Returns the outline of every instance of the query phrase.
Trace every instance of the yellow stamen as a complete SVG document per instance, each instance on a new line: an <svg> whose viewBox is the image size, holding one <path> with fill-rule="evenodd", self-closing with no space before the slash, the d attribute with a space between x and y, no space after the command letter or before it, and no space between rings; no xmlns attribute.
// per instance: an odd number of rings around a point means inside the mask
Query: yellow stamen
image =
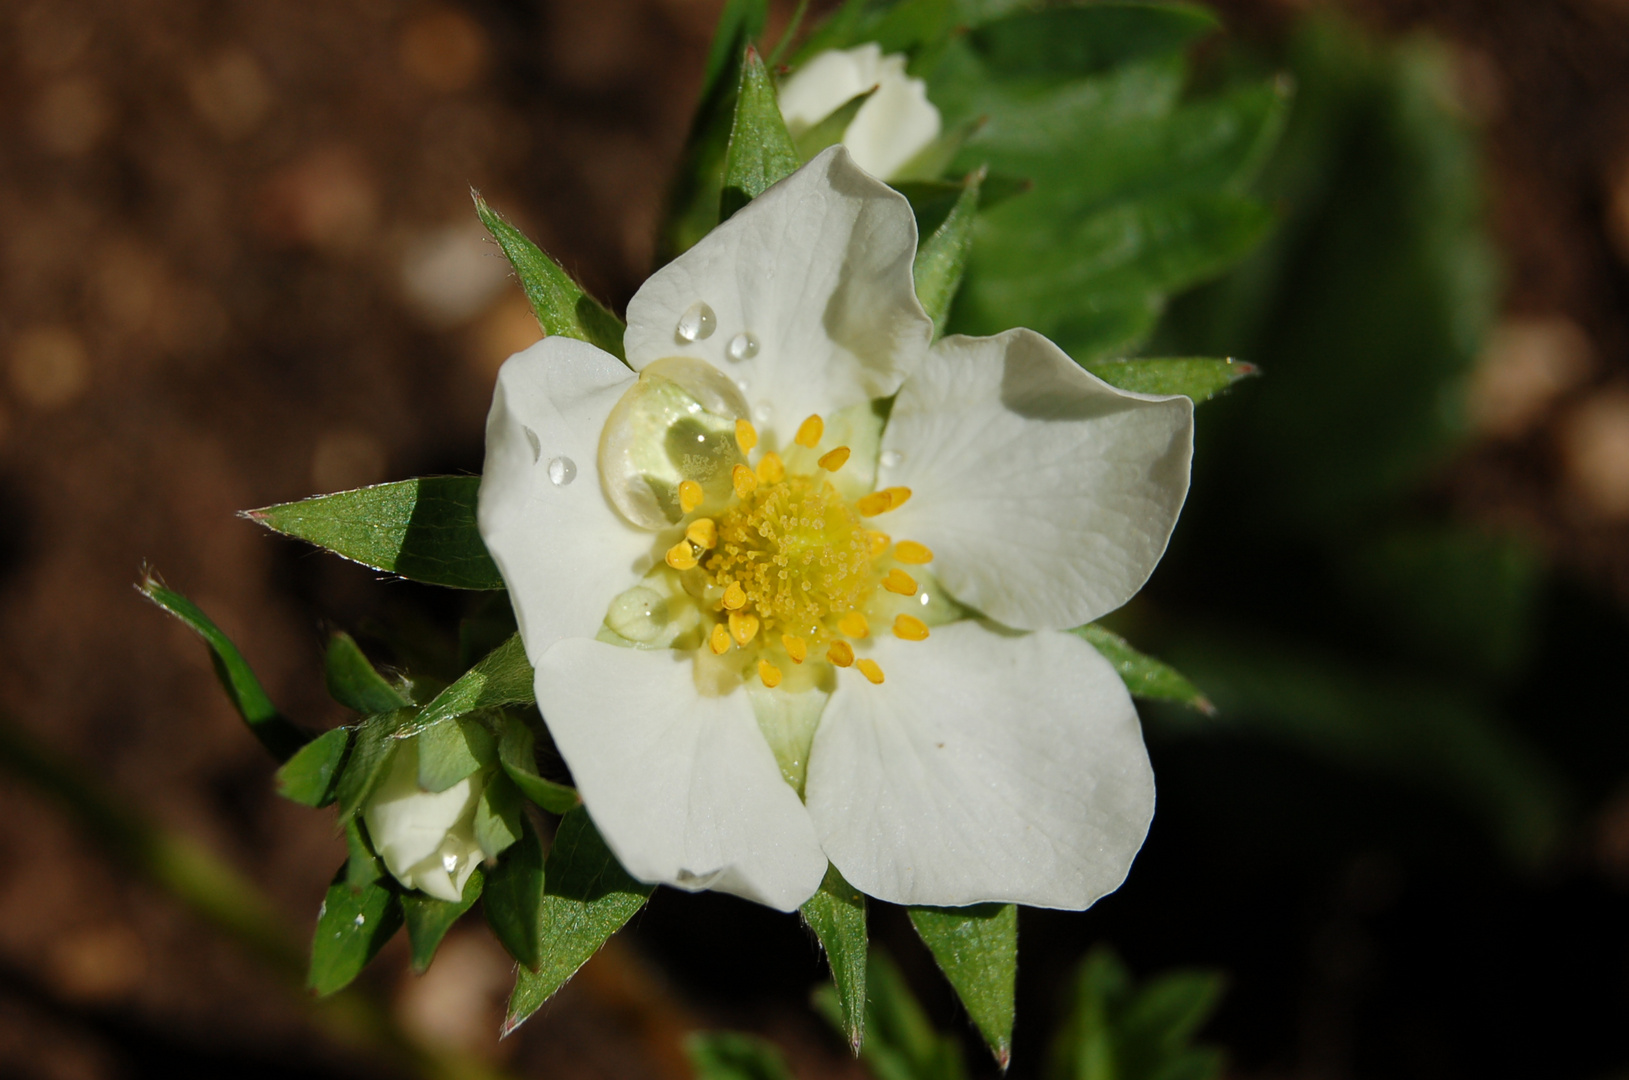
<svg viewBox="0 0 1629 1080"><path fill-rule="evenodd" d="M876 661L868 658L857 661L856 666L869 682L879 685L884 682L884 673Z"/></svg>
<svg viewBox="0 0 1629 1080"><path fill-rule="evenodd" d="M744 647L753 640L759 629L760 621L757 616L738 612L730 612L728 617L729 633L736 643Z"/></svg>
<svg viewBox="0 0 1629 1080"><path fill-rule="evenodd" d="M851 611L843 616L838 622L838 629L847 636L861 640L869 635L869 625L864 615L857 611Z"/></svg>
<svg viewBox="0 0 1629 1080"><path fill-rule="evenodd" d="M691 523L686 532L686 539L701 548L710 550L717 545L717 530L715 522L708 518L699 518Z"/></svg>
<svg viewBox="0 0 1629 1080"><path fill-rule="evenodd" d="M821 439L824 432L824 426L823 421L819 415L811 415L801 423L796 433L794 440L798 445L811 449L817 446Z"/></svg>
<svg viewBox="0 0 1629 1080"><path fill-rule="evenodd" d="M902 540L895 546L894 555L899 562L915 565L927 564L933 560L933 553L927 546L914 541Z"/></svg>
<svg viewBox="0 0 1629 1080"><path fill-rule="evenodd" d="M820 468L832 472L840 470L850 457L851 450L845 446L841 446L820 457L817 462Z"/></svg>
<svg viewBox="0 0 1629 1080"><path fill-rule="evenodd" d="M745 591L738 582L731 582L725 591L723 598L723 606L730 611L736 611L745 606L747 599Z"/></svg>
<svg viewBox="0 0 1629 1080"><path fill-rule="evenodd" d="M891 542L891 538L888 534L878 531L868 531L870 545L869 552L872 558L876 558L884 553Z"/></svg>
<svg viewBox="0 0 1629 1080"><path fill-rule="evenodd" d="M680 505L683 513L688 514L697 508L704 500L704 490L696 480L682 480L679 486L679 493Z"/></svg>
<svg viewBox="0 0 1629 1080"><path fill-rule="evenodd" d="M917 583L910 575L897 568L892 568L883 580L882 585L887 590L903 596L914 596L917 591Z"/></svg>
<svg viewBox="0 0 1629 1080"><path fill-rule="evenodd" d="M715 655L721 655L730 649L731 642L730 634L723 623L716 623L709 636L709 647Z"/></svg>
<svg viewBox="0 0 1629 1080"><path fill-rule="evenodd" d="M785 479L785 468L783 460L779 455L772 451L766 453L760 461L755 473L762 484L776 484Z"/></svg>
<svg viewBox="0 0 1629 1080"><path fill-rule="evenodd" d="M855 504L856 508L862 516L867 517L875 516L890 510L894 506L891 494L886 490L873 492L860 498Z"/></svg>
<svg viewBox="0 0 1629 1080"><path fill-rule="evenodd" d="M754 491L758 485L758 479L751 469L743 465L737 464L732 471L732 484L737 497L744 499Z"/></svg>
<svg viewBox="0 0 1629 1080"><path fill-rule="evenodd" d="M746 419L737 419L735 426L735 437L742 454L750 454L758 442L758 435L754 426Z"/></svg>
<svg viewBox="0 0 1629 1080"><path fill-rule="evenodd" d="M896 509L905 504L912 494L912 489L902 486L895 486L884 489L891 499L890 509Z"/></svg>
<svg viewBox="0 0 1629 1080"><path fill-rule="evenodd" d="M757 666L759 676L765 686L772 689L778 686L782 680L782 673L777 667L766 660L760 659Z"/></svg>
<svg viewBox="0 0 1629 1080"><path fill-rule="evenodd" d="M838 667L847 667L852 665L855 659L852 647L846 641L836 641L829 648L827 654L828 661Z"/></svg>
<svg viewBox="0 0 1629 1080"><path fill-rule="evenodd" d="M802 664L807 655L807 645L804 639L798 636L790 634L783 634L781 640L784 648L794 663Z"/></svg>
<svg viewBox="0 0 1629 1080"><path fill-rule="evenodd" d="M906 614L901 614L896 617L893 628L895 636L904 640L913 641L923 641L929 636L929 629L923 621L913 616Z"/></svg>
<svg viewBox="0 0 1629 1080"><path fill-rule="evenodd" d="M666 551L665 560L669 566L682 571L694 568L698 561L694 548L688 540L682 540Z"/></svg>

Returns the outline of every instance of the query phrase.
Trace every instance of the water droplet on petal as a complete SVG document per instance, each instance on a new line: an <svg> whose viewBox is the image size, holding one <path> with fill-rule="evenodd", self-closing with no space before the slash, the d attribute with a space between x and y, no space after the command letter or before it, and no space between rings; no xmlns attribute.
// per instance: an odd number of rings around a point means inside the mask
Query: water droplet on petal
<svg viewBox="0 0 1629 1080"><path fill-rule="evenodd" d="M757 355L760 347L759 342L755 335L750 332L743 332L733 336L726 349L726 354L730 360L739 362L751 359Z"/></svg>
<svg viewBox="0 0 1629 1080"><path fill-rule="evenodd" d="M456 852L445 852L442 857L442 865L445 872L452 874L456 872L460 861L459 856Z"/></svg>
<svg viewBox="0 0 1629 1080"><path fill-rule="evenodd" d="M761 401L753 407L753 420L760 425L767 425L772 421L774 414L773 406L767 401Z"/></svg>
<svg viewBox="0 0 1629 1080"><path fill-rule="evenodd" d="M523 426L523 431L531 450L534 464L539 460L541 452L541 447L540 440L536 432L529 427Z"/></svg>
<svg viewBox="0 0 1629 1080"><path fill-rule="evenodd" d="M879 460L882 466L891 468L900 464L903 459L903 454L896 450L889 450L882 453Z"/></svg>
<svg viewBox="0 0 1629 1080"><path fill-rule="evenodd" d="M740 378L733 380L742 393L745 394L748 390L750 386L749 380L742 378Z"/></svg>
<svg viewBox="0 0 1629 1080"><path fill-rule="evenodd" d="M682 343L691 343L710 337L717 325L716 314L710 306L702 301L697 301L684 311L679 320L675 330L675 338Z"/></svg>
<svg viewBox="0 0 1629 1080"><path fill-rule="evenodd" d="M556 487L563 487L569 485L577 476L577 467L573 460L568 457L556 457L550 461L547 468L549 479Z"/></svg>

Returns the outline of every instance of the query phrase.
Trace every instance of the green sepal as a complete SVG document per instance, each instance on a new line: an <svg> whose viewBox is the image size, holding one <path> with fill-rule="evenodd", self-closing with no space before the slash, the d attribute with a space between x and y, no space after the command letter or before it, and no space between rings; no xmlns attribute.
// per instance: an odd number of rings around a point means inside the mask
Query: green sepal
<svg viewBox="0 0 1629 1080"><path fill-rule="evenodd" d="M734 115L725 160L718 220L723 221L775 183L797 170L802 163L781 115L773 82L755 48L748 46L742 62Z"/></svg>
<svg viewBox="0 0 1629 1080"><path fill-rule="evenodd" d="M344 821L342 829L347 848L347 860L344 872L346 882L354 891L386 878L386 869L382 861L373 848L359 816L352 816Z"/></svg>
<svg viewBox="0 0 1629 1080"><path fill-rule="evenodd" d="M276 771L275 782L278 794L292 801L314 808L326 806L335 801L339 778L352 742L352 729L341 727L326 732L311 741L297 751Z"/></svg>
<svg viewBox="0 0 1629 1080"><path fill-rule="evenodd" d="M425 728L416 735L418 754L418 783L423 790L433 793L444 791L496 760L496 738L478 719L461 718Z"/></svg>
<svg viewBox="0 0 1629 1080"><path fill-rule="evenodd" d="M545 866L541 841L522 816L519 820L521 836L497 863L487 871L482 904L487 921L502 945L524 969L537 970L541 962L546 927L544 906Z"/></svg>
<svg viewBox="0 0 1629 1080"><path fill-rule="evenodd" d="M241 515L284 535L302 539L355 562L424 583L471 590L502 590L504 581L479 536L475 517L480 477L419 477L245 511Z"/></svg>
<svg viewBox="0 0 1629 1080"><path fill-rule="evenodd" d="M1086 365L1086 370L1120 389L1138 393L1187 396L1197 404L1207 401L1242 379L1258 375L1260 370L1254 365L1230 359L1194 358L1153 358L1101 361Z"/></svg>
<svg viewBox="0 0 1629 1080"><path fill-rule="evenodd" d="M849 125L860 110L876 91L874 87L852 97L836 110L794 138L794 144L800 160L807 161L823 150L840 142Z"/></svg>
<svg viewBox="0 0 1629 1080"><path fill-rule="evenodd" d="M684 1048L696 1080L795 1080L780 1050L773 1042L756 1036L733 1032L693 1032L685 1037Z"/></svg>
<svg viewBox="0 0 1629 1080"><path fill-rule="evenodd" d="M349 634L339 631L332 634L325 656L325 675L328 692L336 701L357 712L367 714L390 712L412 703L377 671Z"/></svg>
<svg viewBox="0 0 1629 1080"><path fill-rule="evenodd" d="M525 797L540 807L552 813L563 815L581 805L580 797L574 787L543 778L536 772L535 737L524 721L506 713L499 713L499 761L504 771Z"/></svg>
<svg viewBox="0 0 1629 1080"><path fill-rule="evenodd" d="M545 335L569 337L589 343L624 360L623 341L625 326L621 320L588 294L556 263L518 229L493 210L473 189L471 193L480 220L500 246L514 271Z"/></svg>
<svg viewBox="0 0 1629 1080"><path fill-rule="evenodd" d="M318 997L328 996L348 986L402 925L402 910L397 893L382 883L374 882L355 889L346 881L346 870L342 868L328 889L318 916L307 979L307 988Z"/></svg>
<svg viewBox="0 0 1629 1080"><path fill-rule="evenodd" d="M1170 665L1136 650L1123 638L1096 624L1088 624L1071 631L1090 643L1116 670L1132 696L1150 700L1175 702L1197 710L1207 716L1215 714L1215 706L1192 682Z"/></svg>
<svg viewBox="0 0 1629 1080"><path fill-rule="evenodd" d="M937 1033L893 962L879 948L870 951L867 969L867 1037L860 1055L867 1071L878 1080L962 1080L965 1074L961 1043L956 1037ZM813 1005L836 1029L843 1030L843 1015L835 988L824 984L814 994Z"/></svg>
<svg viewBox="0 0 1629 1080"><path fill-rule="evenodd" d="M845 880L835 866L829 866L820 889L798 909L805 923L815 934L825 952L840 1006L840 1027L853 1053L860 1053L865 1034L866 976L868 942L866 897Z"/></svg>
<svg viewBox="0 0 1629 1080"><path fill-rule="evenodd" d="M313 737L295 726L276 709L240 652L228 637L197 607L185 597L161 584L150 571L137 588L143 595L198 634L209 649L213 667L219 681L240 716L263 746L280 762L286 761Z"/></svg>
<svg viewBox="0 0 1629 1080"><path fill-rule="evenodd" d="M964 181L957 199L944 219L919 245L913 266L913 275L918 299L933 322L936 337L943 335L953 300L962 280L973 243L973 235L984 172L980 170L969 175Z"/></svg>
<svg viewBox="0 0 1629 1080"><path fill-rule="evenodd" d="M482 850L489 858L500 855L521 839L524 831L521 795L516 785L501 771L494 771L488 777L478 800L474 826L475 837Z"/></svg>
<svg viewBox="0 0 1629 1080"><path fill-rule="evenodd" d="M414 890L402 893L400 899L411 949L411 965L415 973L422 974L429 968L438 947L448 931L474 904L482 895L485 876L478 866L466 881L460 901L454 902L445 901Z"/></svg>
<svg viewBox="0 0 1629 1080"><path fill-rule="evenodd" d="M909 907L910 920L957 994L1002 1069L1010 1063L1017 959L1017 907L1011 904L983 904L957 908Z"/></svg>
<svg viewBox="0 0 1629 1080"><path fill-rule="evenodd" d="M433 699L422 710L414 729L421 730L478 710L533 703L534 697L534 673L526 655L523 641L517 633L489 653Z"/></svg>
<svg viewBox="0 0 1629 1080"><path fill-rule="evenodd" d="M515 1030L563 986L592 955L645 904L654 887L634 881L612 855L583 808L578 808L562 817L547 863L543 921L546 930L540 963L535 970L519 967L502 1032L505 1036Z"/></svg>
<svg viewBox="0 0 1629 1080"><path fill-rule="evenodd" d="M366 717L355 729L352 752L341 773L336 792L341 821L354 816L386 772L396 747L396 733L417 714L415 709L404 709L397 712Z"/></svg>

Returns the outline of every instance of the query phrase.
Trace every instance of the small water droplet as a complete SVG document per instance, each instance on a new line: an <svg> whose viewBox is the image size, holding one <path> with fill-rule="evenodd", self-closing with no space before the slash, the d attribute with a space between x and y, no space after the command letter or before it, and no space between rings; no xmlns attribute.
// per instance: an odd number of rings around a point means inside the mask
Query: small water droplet
<svg viewBox="0 0 1629 1080"><path fill-rule="evenodd" d="M455 853L449 852L442 855L442 864L443 868L448 874L452 874L457 871L459 863L459 856Z"/></svg>
<svg viewBox="0 0 1629 1080"><path fill-rule="evenodd" d="M896 450L889 450L883 452L880 456L880 464L886 467L894 467L900 464L903 459L903 454Z"/></svg>
<svg viewBox="0 0 1629 1080"><path fill-rule="evenodd" d="M919 603L923 606L927 606L930 602L930 596L925 590L919 594Z"/></svg>
<svg viewBox="0 0 1629 1080"><path fill-rule="evenodd" d="M746 379L740 378L734 380L735 383L739 390L744 394L749 390L750 382Z"/></svg>
<svg viewBox="0 0 1629 1080"><path fill-rule="evenodd" d="M753 420L760 425L766 425L773 419L774 411L773 406L767 401L761 401L753 407Z"/></svg>
<svg viewBox="0 0 1629 1080"><path fill-rule="evenodd" d="M534 464L539 460L541 452L541 447L540 440L536 432L529 427L523 426L523 431L532 452Z"/></svg>
<svg viewBox="0 0 1629 1080"><path fill-rule="evenodd" d="M576 478L577 472L576 464L568 457L558 457L551 460L548 466L548 475L550 480L555 486L562 487L569 485Z"/></svg>
<svg viewBox="0 0 1629 1080"><path fill-rule="evenodd" d="M354 919L354 924L357 926L363 926L366 922L366 918L364 914L358 913Z"/></svg>
<svg viewBox="0 0 1629 1080"><path fill-rule="evenodd" d="M757 355L760 347L759 342L755 335L750 332L743 332L734 336L728 344L726 354L730 360L739 362L751 359Z"/></svg>
<svg viewBox="0 0 1629 1080"><path fill-rule="evenodd" d="M710 337L717 325L716 314L710 306L702 301L697 301L684 311L679 320L675 330L675 338L682 343L691 343Z"/></svg>

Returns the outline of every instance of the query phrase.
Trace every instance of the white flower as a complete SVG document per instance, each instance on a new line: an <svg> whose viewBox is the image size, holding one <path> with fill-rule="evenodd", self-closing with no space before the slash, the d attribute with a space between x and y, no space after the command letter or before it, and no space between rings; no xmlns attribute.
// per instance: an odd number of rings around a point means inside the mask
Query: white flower
<svg viewBox="0 0 1629 1080"><path fill-rule="evenodd" d="M415 888L441 900L458 901L474 868L487 856L475 838L474 820L487 773L478 772L435 794L421 789L418 780L419 757L417 739L405 739L397 744L387 776L370 795L364 807L364 820L375 849L393 876L406 888Z"/></svg>
<svg viewBox="0 0 1629 1080"><path fill-rule="evenodd" d="M646 282L629 304L625 366L586 343L551 336L503 366L489 419L480 530L509 587L545 719L594 820L627 870L645 881L728 891L789 911L816 891L829 859L856 888L891 903L945 905L998 901L1081 909L1120 884L1152 818L1153 781L1132 701L1111 666L1069 629L1108 613L1137 592L1162 553L1187 490L1192 434L1191 402L1121 392L1085 372L1045 338L1027 330L937 342L912 287L915 223L907 202L832 148L754 201ZM894 397L885 428L877 403Z"/></svg>
<svg viewBox="0 0 1629 1080"><path fill-rule="evenodd" d="M795 139L859 95L875 90L855 114L840 140L860 167L878 177L891 178L937 138L942 127L939 110L927 99L924 81L907 75L904 54L884 54L876 43L867 43L854 48L821 52L784 79L778 90L780 110Z"/></svg>

